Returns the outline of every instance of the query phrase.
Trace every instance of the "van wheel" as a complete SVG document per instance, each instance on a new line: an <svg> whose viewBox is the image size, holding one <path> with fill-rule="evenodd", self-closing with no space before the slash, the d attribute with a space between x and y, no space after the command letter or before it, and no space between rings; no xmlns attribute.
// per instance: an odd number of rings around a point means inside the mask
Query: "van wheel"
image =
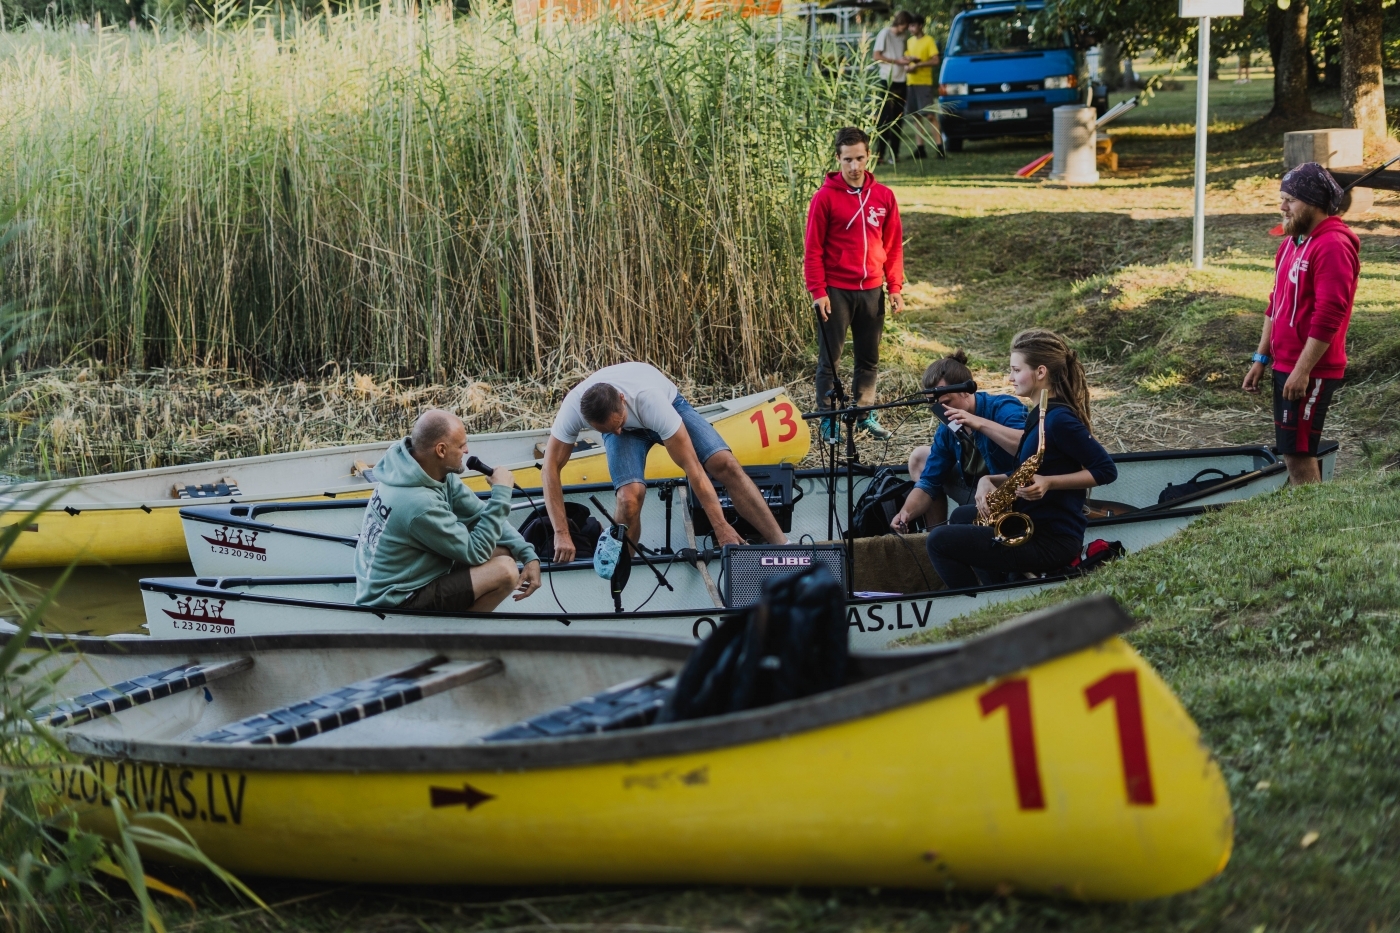
<svg viewBox="0 0 1400 933"><path fill-rule="evenodd" d="M945 140L945 147L947 152L962 152L964 147L964 139L955 137L947 137Z"/></svg>

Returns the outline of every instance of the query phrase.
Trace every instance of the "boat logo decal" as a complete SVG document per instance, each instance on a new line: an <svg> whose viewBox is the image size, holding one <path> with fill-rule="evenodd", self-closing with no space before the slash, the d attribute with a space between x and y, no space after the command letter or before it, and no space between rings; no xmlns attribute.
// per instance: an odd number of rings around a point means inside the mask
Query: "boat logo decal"
<svg viewBox="0 0 1400 933"><path fill-rule="evenodd" d="M174 622L176 630L230 634L234 633L235 619L223 615L227 600L216 600L206 597L180 596L175 599L175 612L168 609L161 610Z"/></svg>
<svg viewBox="0 0 1400 933"><path fill-rule="evenodd" d="M885 604L877 603L849 607L847 615L848 626L864 633L871 632L924 629L932 618L933 600L922 600L922 606L918 601L895 602L895 618L887 618L884 614L889 609ZM905 607L910 610L908 614L904 613Z"/></svg>
<svg viewBox="0 0 1400 933"><path fill-rule="evenodd" d="M809 566L812 561L811 555L792 555L790 556L766 556L760 558L760 567L782 567Z"/></svg>
<svg viewBox="0 0 1400 933"><path fill-rule="evenodd" d="M228 555L266 561L266 549L254 546L260 532L225 525L217 529L212 538L206 535L200 536L210 544L211 553Z"/></svg>
<svg viewBox="0 0 1400 933"><path fill-rule="evenodd" d="M468 811L486 802L495 799L495 795L484 792L464 783L461 790L433 786L429 787L431 807L436 808L464 805Z"/></svg>
<svg viewBox="0 0 1400 933"><path fill-rule="evenodd" d="M113 799L120 799L132 812L161 813L187 821L240 825L245 811L247 775L235 772L204 772L122 761L114 762L88 756L83 762L62 765L50 773L50 782L55 793L71 801L111 807Z"/></svg>

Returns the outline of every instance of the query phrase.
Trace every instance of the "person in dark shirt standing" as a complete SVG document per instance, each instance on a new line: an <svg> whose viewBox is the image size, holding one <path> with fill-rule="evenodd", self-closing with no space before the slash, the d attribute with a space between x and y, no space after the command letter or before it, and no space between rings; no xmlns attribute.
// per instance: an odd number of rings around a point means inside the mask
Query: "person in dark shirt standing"
<svg viewBox="0 0 1400 933"><path fill-rule="evenodd" d="M1009 377L1018 395L1038 399L1044 390L1048 396L1045 424L1046 443L1039 469L1028 484L1018 489L1016 509L1034 522L1034 535L1017 548L994 543L994 529L973 524L979 515L988 515L987 496L1008 480L1008 474L992 475L979 480L974 504L955 509L947 524L933 529L926 542L932 564L950 589L1005 582L1010 574L1043 573L1065 568L1080 555L1087 523L1084 508L1087 489L1115 481L1118 472L1110 455L1091 434L1087 379L1076 352L1057 333L1039 328L1019 332L1012 340ZM1027 413L1016 464L1022 464L1039 449L1039 406Z"/></svg>
<svg viewBox="0 0 1400 933"><path fill-rule="evenodd" d="M1317 163L1303 163L1285 174L1281 182L1280 206L1285 237L1276 254L1276 276L1256 354L1241 387L1247 392L1257 392L1266 368L1272 362L1276 444L1294 485L1321 481L1317 456L1324 421L1335 391L1343 384L1347 365L1346 336L1359 279L1359 238L1337 217L1344 194L1332 175Z"/></svg>
<svg viewBox="0 0 1400 933"><path fill-rule="evenodd" d="M855 405L867 406L875 403L880 343L883 333L886 288L893 314L903 311L902 227L895 195L866 169L869 157L869 136L857 127L846 127L837 132L834 146L840 170L828 174L810 203L804 242L804 278L819 317L818 349L819 359L815 380L818 408L830 408L835 364L839 361L849 328L854 346L853 396ZM871 411L856 426L878 440L888 440L891 436ZM836 444L839 428L835 418L823 418L822 442Z"/></svg>

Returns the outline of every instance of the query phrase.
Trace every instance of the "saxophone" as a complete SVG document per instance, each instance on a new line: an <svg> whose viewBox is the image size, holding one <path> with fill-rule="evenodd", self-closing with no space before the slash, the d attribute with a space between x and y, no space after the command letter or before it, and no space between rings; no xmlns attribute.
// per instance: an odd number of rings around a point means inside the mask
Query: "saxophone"
<svg viewBox="0 0 1400 933"><path fill-rule="evenodd" d="M981 526L991 526L994 531L994 542L1008 547L1017 547L1029 540L1034 532L1033 522L1028 515L1012 510L1016 500L1016 490L1028 483L1038 470L1043 458L1045 443L1045 423L1047 400L1047 390L1042 390L1039 406L1040 414L1038 445L1037 452L1025 460L1007 479L1004 483L987 496L988 516L984 519L980 514L974 524ZM1016 537L1007 537L1002 527L1009 518L1024 523L1024 531Z"/></svg>

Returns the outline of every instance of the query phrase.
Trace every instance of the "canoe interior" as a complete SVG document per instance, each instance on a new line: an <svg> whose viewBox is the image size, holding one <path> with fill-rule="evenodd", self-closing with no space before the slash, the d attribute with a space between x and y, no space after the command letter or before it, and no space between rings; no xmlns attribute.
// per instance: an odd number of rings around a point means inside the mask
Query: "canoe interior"
<svg viewBox="0 0 1400 933"><path fill-rule="evenodd" d="M1120 472L1117 481L1093 490L1093 499L1124 503L1137 509L1154 506L1169 482L1179 485L1205 469L1218 469L1229 477L1259 471L1279 462L1266 447L1243 447L1214 451L1165 451L1115 455ZM205 523L222 523L236 517L247 527L279 528L356 538L363 522L363 503L270 503L251 506L197 506L186 509L186 518ZM790 538L795 540L806 534L819 541L831 538L827 521L827 477L815 468L797 472L801 499L794 508ZM643 512L643 541L654 549L665 544L665 505L659 496L660 483L650 483L657 492L648 493ZM611 485L588 485L566 489L566 499L583 505L597 516L588 496L597 496L610 511L614 505ZM533 506L544 506L540 494L517 491L511 521L518 527L528 518ZM846 525L847 484L843 474L836 482L836 528ZM672 546L683 537L682 522L674 506L671 529ZM854 499L859 499L871 480L870 475L857 475L854 480ZM903 465L895 469L904 475Z"/></svg>
<svg viewBox="0 0 1400 933"><path fill-rule="evenodd" d="M70 646L84 651L83 663L75 664L66 652L40 656L30 677L58 675L52 696L57 701L90 695L111 686L194 664L229 671L206 684L66 726L67 732L89 738L168 743L188 743L232 723L437 658L439 667L498 661L484 676L429 697L296 742L302 748L454 747L471 743L511 725L631 681L652 680L679 672L691 647L677 640L594 638L580 651L581 638L498 639L493 646L490 638L422 639L385 637L367 648L365 638L331 637L312 646L291 641L289 647L260 647L248 639L232 651L212 641L183 644L168 641L169 652L99 651L99 639L78 638ZM893 655L853 655L846 683L856 683L956 654L962 645L952 643ZM15 629L3 624L5 635Z"/></svg>

